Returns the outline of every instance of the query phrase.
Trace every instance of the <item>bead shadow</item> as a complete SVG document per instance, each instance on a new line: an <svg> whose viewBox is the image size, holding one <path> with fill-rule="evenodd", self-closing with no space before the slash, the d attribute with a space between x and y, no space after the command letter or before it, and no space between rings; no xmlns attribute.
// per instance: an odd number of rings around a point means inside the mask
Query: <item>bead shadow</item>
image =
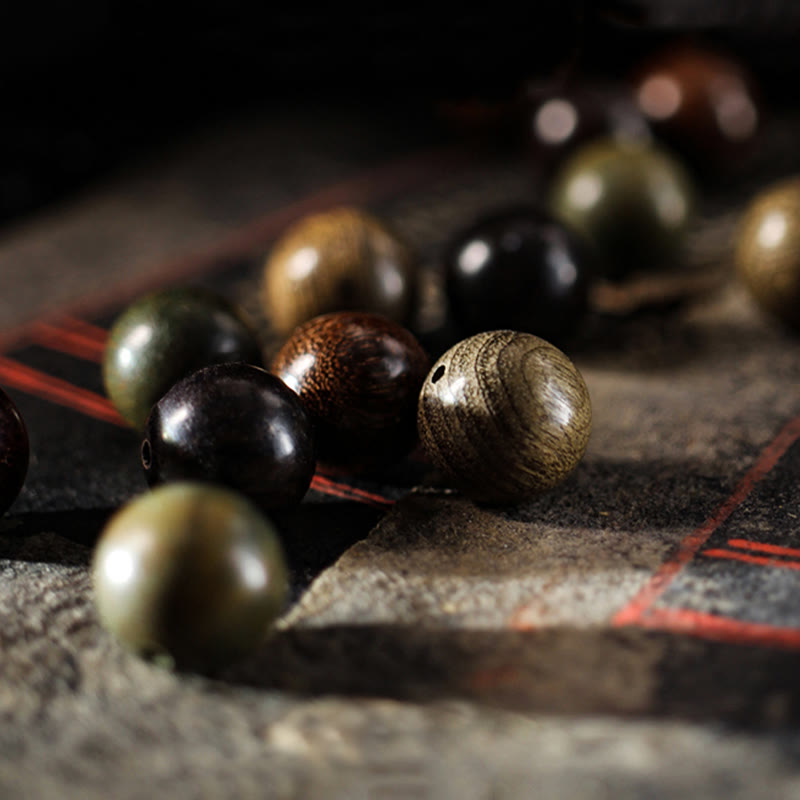
<svg viewBox="0 0 800 800"><path fill-rule="evenodd" d="M271 512L270 516L276 524L285 552L290 573L290 603L296 602L315 577L339 558L347 549L367 535L385 513L383 509L355 502L331 502L327 503L305 503L291 509Z"/></svg>
<svg viewBox="0 0 800 800"><path fill-rule="evenodd" d="M294 604L318 573L329 566L352 545L365 537L386 511L382 509L354 502L333 502L329 503L306 503L291 509L269 514L278 527L290 572L290 600ZM0 523L0 559L77 566L89 566L93 548L106 523L117 508L100 509L31 513L5 516Z"/></svg>
<svg viewBox="0 0 800 800"><path fill-rule="evenodd" d="M686 320L691 307L682 304L656 311L643 311L623 318L593 317L580 338L576 338L562 349L582 368L588 366L601 369L611 368L643 374L679 369L694 364L707 364L711 358L715 365L728 364L735 370L745 354L753 353L755 346L762 347L778 342L787 349L800 343L800 337L794 336L780 325L760 316L754 306L747 310L748 318L724 319L718 318L700 321Z"/></svg>
<svg viewBox="0 0 800 800"><path fill-rule="evenodd" d="M67 565L89 565L92 549L104 526L116 509L110 508L87 510L83 509L6 515L0 522L0 558L20 561Z"/></svg>
<svg viewBox="0 0 800 800"><path fill-rule="evenodd" d="M636 629L578 629L559 627L531 631L425 628L418 625L337 625L278 631L256 656L218 676L225 682L261 689L287 691L304 697L334 694L424 702L458 699L516 711L564 714L608 713L638 716L648 715L695 720L723 720L736 725L773 727L800 722L800 688L796 680L800 654L711 642L660 631ZM783 702L777 715L773 699L778 693Z"/></svg>

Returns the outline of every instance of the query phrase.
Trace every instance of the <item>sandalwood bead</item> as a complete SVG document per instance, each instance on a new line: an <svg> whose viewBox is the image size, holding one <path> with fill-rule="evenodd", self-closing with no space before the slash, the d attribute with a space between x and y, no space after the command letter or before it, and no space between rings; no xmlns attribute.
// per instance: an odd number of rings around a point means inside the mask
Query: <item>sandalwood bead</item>
<svg viewBox="0 0 800 800"><path fill-rule="evenodd" d="M415 266L409 249L377 219L366 213L352 208L340 208L305 218L289 229L274 246L265 264L260 298L265 315L276 332L288 335L297 326L318 315L341 310L357 310L377 313L401 323L407 322L412 312L415 289Z"/></svg>
<svg viewBox="0 0 800 800"><path fill-rule="evenodd" d="M492 503L516 503L558 485L576 468L586 449L591 427L591 402L581 374L562 352L536 335L504 330L480 333L455 345L434 364L422 388L418 411L419 436L428 456L454 485L474 500Z"/></svg>
<svg viewBox="0 0 800 800"><path fill-rule="evenodd" d="M800 330L800 178L796 177L780 183L764 191L753 200L740 221L735 258L738 274L760 307L767 313L795 330Z"/></svg>

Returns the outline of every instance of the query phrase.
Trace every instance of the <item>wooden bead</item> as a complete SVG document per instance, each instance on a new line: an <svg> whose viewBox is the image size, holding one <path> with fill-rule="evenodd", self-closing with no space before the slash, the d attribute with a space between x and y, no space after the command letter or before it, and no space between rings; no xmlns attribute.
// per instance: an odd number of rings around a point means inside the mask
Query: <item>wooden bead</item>
<svg viewBox="0 0 800 800"><path fill-rule="evenodd" d="M735 259L738 274L762 309L796 330L800 330L800 176L783 182L759 194L747 209L740 222Z"/></svg>
<svg viewBox="0 0 800 800"><path fill-rule="evenodd" d="M713 168L735 169L751 148L758 132L760 112L753 89L753 83L743 65L723 55L693 46L681 45L658 53L641 68L635 80L636 102L660 139L692 162L693 166L704 171Z"/></svg>
<svg viewBox="0 0 800 800"><path fill-rule="evenodd" d="M663 268L673 269L684 261L687 235L694 204L693 190L689 178L682 166L664 151L652 146L622 144L609 140L599 140L579 149L563 164L551 187L549 205L555 215L585 237L595 248L599 271L610 279L624 278L630 273Z"/></svg>
<svg viewBox="0 0 800 800"><path fill-rule="evenodd" d="M416 443L415 413L418 395L429 365L427 355L413 335L401 326L381 316L359 312L338 312L313 319L298 328L277 354L271 370L299 395L315 425L318 457L324 463L352 466L364 466L395 461L410 451Z"/></svg>
<svg viewBox="0 0 800 800"><path fill-rule="evenodd" d="M266 510L299 504L309 487L315 468L315 449L311 423L299 397L275 376L255 366L234 362L206 367L180 380L155 404L145 425L141 454L145 477L149 485L182 480L194 480L220 484L240 492Z"/></svg>
<svg viewBox="0 0 800 800"><path fill-rule="evenodd" d="M92 573L95 602L102 624L126 646L143 655L167 657L180 667L205 669L230 663L257 649L263 642L273 621L283 609L287 591L287 568L275 527L241 495L219 487L196 483L175 483L158 488L133 500L114 515L102 533L93 556Z"/></svg>
<svg viewBox="0 0 800 800"><path fill-rule="evenodd" d="M534 335L510 331L490 331L473 336L455 345L434 364L423 385L418 408L419 435L428 456L457 488L474 500L492 503L516 503L558 485L575 469L586 449L591 427L591 405L587 388L578 370L560 350Z"/></svg>
<svg viewBox="0 0 800 800"><path fill-rule="evenodd" d="M318 315L341 310L361 310L380 314L401 323L407 322L412 312L415 289L415 269L410 251L378 220L360 210L340 208L304 219L288 230L273 248L264 269L261 293L262 306L268 320L277 332L287 335L298 325Z"/></svg>
<svg viewBox="0 0 800 800"><path fill-rule="evenodd" d="M596 83L582 83L568 84L555 91L551 84L528 81L523 88L523 101L526 139L536 167L549 177L555 167L578 148L595 139L606 138L624 142L649 142L651 137L647 122L628 91L617 85Z"/></svg>
<svg viewBox="0 0 800 800"><path fill-rule="evenodd" d="M500 328L512 328L555 340L569 336L577 329L586 311L592 265L584 242L553 218L534 207L521 206L501 211L479 219L455 238L445 258L445 284L451 315L465 335Z"/></svg>
<svg viewBox="0 0 800 800"><path fill-rule="evenodd" d="M262 363L260 346L254 331L239 309L222 296L201 288L176 288L156 292L143 296L128 307L116 320L110 332L103 363L103 380L108 396L123 418L134 428L141 430L153 405L176 381L195 370L212 364L239 361L257 365Z"/></svg>

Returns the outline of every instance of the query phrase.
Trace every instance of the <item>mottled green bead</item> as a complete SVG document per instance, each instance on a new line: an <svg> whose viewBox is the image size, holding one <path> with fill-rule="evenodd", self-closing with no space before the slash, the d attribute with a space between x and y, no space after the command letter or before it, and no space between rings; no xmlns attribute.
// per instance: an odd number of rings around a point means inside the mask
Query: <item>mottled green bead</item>
<svg viewBox="0 0 800 800"><path fill-rule="evenodd" d="M566 161L552 183L548 204L554 214L585 237L595 248L600 270L611 279L621 278L629 273L678 266L685 261L686 238L694 207L693 189L687 173L676 160L658 148L648 145L599 140L584 147Z"/></svg>
<svg viewBox="0 0 800 800"><path fill-rule="evenodd" d="M263 642L269 627L285 605L288 572L274 527L241 495L209 484L177 483L155 489L127 504L109 521L96 546L92 566L95 605L103 625L125 645L143 655L171 658L179 667L206 668L227 664L256 649Z"/></svg>
<svg viewBox="0 0 800 800"><path fill-rule="evenodd" d="M196 288L182 288L161 291L144 296L132 304L120 315L111 329L103 363L103 379L108 396L123 418L138 430L142 428L152 407L179 379L200 368L218 363L239 361L261 366L262 358L259 343L252 328L238 308L223 297L207 290Z"/></svg>

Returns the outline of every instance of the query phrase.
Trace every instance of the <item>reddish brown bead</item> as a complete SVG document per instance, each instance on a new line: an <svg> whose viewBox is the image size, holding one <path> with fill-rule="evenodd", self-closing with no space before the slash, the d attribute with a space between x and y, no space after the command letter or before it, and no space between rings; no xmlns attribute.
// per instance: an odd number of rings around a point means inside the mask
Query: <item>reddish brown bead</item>
<svg viewBox="0 0 800 800"><path fill-rule="evenodd" d="M752 88L752 81L740 64L722 55L695 47L683 46L663 51L645 65L634 80L637 104L648 119L659 138L691 160L696 168L736 168L754 141L759 125L759 109Z"/></svg>
<svg viewBox="0 0 800 800"><path fill-rule="evenodd" d="M361 466L392 462L407 454L416 443L415 415L418 395L428 369L428 357L412 334L400 325L378 315L358 312L339 312L316 318L297 328L275 358L273 370L288 386L299 394L316 428L319 460L326 463L353 466Z"/></svg>

